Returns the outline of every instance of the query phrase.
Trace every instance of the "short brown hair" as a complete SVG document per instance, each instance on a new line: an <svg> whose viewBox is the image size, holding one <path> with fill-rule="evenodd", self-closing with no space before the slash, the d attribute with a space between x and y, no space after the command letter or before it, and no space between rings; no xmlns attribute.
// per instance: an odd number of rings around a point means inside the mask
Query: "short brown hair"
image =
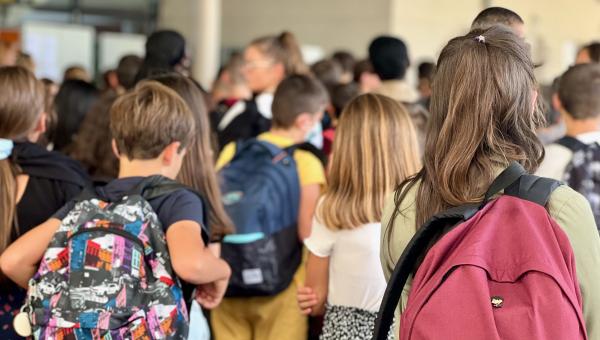
<svg viewBox="0 0 600 340"><path fill-rule="evenodd" d="M181 143L182 148L188 146L192 140L195 127L195 122L192 114L183 99L173 90L155 81L142 81L134 90L117 99L111 110L110 126L112 135L116 142L119 152L131 159L150 159L158 157L164 149L170 144L177 141Z"/></svg>
<svg viewBox="0 0 600 340"><path fill-rule="evenodd" d="M567 113L575 119L586 119L596 117L600 115L600 64L582 64L573 66L562 75L560 80L558 93L561 104Z"/></svg>
<svg viewBox="0 0 600 340"><path fill-rule="evenodd" d="M486 29L492 26L499 24L504 25L510 27L514 24L524 24L523 20L518 14L513 11L506 8L500 7L489 7L480 12L477 16L472 23L471 29Z"/></svg>
<svg viewBox="0 0 600 340"><path fill-rule="evenodd" d="M277 88L272 105L272 114L273 112L272 122L273 126L283 128L288 128L292 126L299 115L303 113L314 113L324 109L328 102L329 98L327 91L323 85L313 77L304 75L293 75L283 80Z"/></svg>

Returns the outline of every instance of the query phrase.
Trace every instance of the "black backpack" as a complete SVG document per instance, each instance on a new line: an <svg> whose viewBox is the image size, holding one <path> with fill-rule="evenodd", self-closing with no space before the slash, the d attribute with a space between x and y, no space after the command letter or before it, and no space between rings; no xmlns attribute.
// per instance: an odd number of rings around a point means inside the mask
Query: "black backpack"
<svg viewBox="0 0 600 340"><path fill-rule="evenodd" d="M567 166L562 180L569 186L583 195L590 203L595 219L597 227L600 223L600 144L596 143L586 144L575 138L566 136L560 139L555 143L570 149L573 153L571 160Z"/></svg>

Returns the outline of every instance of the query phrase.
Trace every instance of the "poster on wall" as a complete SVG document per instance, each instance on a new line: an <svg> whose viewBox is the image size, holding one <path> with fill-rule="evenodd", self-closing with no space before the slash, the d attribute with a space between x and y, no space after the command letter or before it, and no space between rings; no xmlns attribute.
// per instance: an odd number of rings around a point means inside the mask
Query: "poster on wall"
<svg viewBox="0 0 600 340"><path fill-rule="evenodd" d="M107 70L116 68L121 57L132 54L141 57L145 56L145 48L146 36L137 34L115 33L109 32L98 33L98 45L99 49L98 60L99 71L103 72Z"/></svg>
<svg viewBox="0 0 600 340"><path fill-rule="evenodd" d="M21 34L23 51L31 55L36 66L36 76L40 78L48 78L56 82L61 82L63 77L64 70L71 66L80 66L87 70L92 77L94 73L94 47L95 31L93 27L88 26L64 24L35 22L23 23Z"/></svg>

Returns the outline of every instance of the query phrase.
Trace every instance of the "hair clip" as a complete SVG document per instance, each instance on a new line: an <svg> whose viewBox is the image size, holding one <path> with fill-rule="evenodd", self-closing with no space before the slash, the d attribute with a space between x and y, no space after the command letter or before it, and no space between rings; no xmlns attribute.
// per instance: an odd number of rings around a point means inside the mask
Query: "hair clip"
<svg viewBox="0 0 600 340"><path fill-rule="evenodd" d="M475 41L476 40L481 43L484 43L485 45L485 37L482 35L478 35L480 36L475 37Z"/></svg>

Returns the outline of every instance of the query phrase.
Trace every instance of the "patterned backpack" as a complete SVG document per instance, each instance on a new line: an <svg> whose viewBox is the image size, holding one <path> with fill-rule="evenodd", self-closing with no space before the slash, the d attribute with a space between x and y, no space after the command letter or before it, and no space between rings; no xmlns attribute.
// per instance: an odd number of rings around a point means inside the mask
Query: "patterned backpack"
<svg viewBox="0 0 600 340"><path fill-rule="evenodd" d="M573 153L572 159L567 166L565 172L563 179L566 184L583 195L589 201L595 218L596 224L600 229L600 146L598 143L586 144L575 138L567 136L559 139L556 143L570 149Z"/></svg>
<svg viewBox="0 0 600 340"><path fill-rule="evenodd" d="M148 200L182 189L182 185L161 176L152 176L144 180L129 194L114 202L107 202L97 198L95 192L83 193L69 214L63 220L44 255L37 273L30 281L26 309L29 314L34 337L40 339L186 339L188 331L188 315L181 286L172 268L164 234L159 221Z"/></svg>

